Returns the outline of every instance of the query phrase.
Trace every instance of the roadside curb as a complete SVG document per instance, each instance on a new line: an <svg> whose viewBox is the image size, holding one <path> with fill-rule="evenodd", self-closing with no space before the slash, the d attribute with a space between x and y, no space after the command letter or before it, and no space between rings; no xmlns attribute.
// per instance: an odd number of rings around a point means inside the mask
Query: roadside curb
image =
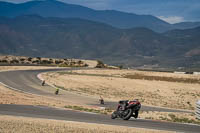
<svg viewBox="0 0 200 133"><path fill-rule="evenodd" d="M40 81L44 80L41 75L46 72L42 72L44 73L39 73L37 76L37 77ZM53 85L46 83L44 84L48 84L46 85L50 86L56 89L56 88L58 88ZM59 88L59 89L63 90L60 88Z"/></svg>

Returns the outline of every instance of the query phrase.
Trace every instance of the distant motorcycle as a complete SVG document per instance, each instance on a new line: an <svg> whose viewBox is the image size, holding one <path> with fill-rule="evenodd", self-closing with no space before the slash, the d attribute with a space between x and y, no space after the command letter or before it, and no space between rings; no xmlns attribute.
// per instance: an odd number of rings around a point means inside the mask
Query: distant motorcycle
<svg viewBox="0 0 200 133"><path fill-rule="evenodd" d="M139 100L136 99L136 100L131 101L127 100L119 101L118 107L117 107L116 111L114 111L111 115L111 119L113 119L118 118L118 117L123 119L124 120L129 120L131 117L138 118L139 111L141 107L141 105L139 101Z"/></svg>
<svg viewBox="0 0 200 133"><path fill-rule="evenodd" d="M58 95L59 91L59 88L56 88L55 95Z"/></svg>
<svg viewBox="0 0 200 133"><path fill-rule="evenodd" d="M100 104L104 104L104 100L100 95L99 103L100 101Z"/></svg>
<svg viewBox="0 0 200 133"><path fill-rule="evenodd" d="M41 84L42 84L43 87L45 84L45 80L43 80Z"/></svg>

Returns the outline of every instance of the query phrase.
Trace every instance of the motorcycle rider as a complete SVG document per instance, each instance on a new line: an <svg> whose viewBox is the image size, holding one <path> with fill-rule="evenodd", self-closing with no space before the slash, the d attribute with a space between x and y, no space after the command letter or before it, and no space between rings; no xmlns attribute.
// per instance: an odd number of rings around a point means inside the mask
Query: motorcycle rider
<svg viewBox="0 0 200 133"><path fill-rule="evenodd" d="M100 101L100 104L104 104L104 100L100 95L99 103Z"/></svg>
<svg viewBox="0 0 200 133"><path fill-rule="evenodd" d="M139 111L141 107L141 105L138 99L136 99L132 101L126 100L119 101L119 104L116 110L116 111L113 112L111 116L112 119L114 119L118 117L123 118L121 119L127 120L131 118L132 117L136 118L134 119L138 118Z"/></svg>
<svg viewBox="0 0 200 133"><path fill-rule="evenodd" d="M45 84L45 80L42 80L42 86L46 85Z"/></svg>
<svg viewBox="0 0 200 133"><path fill-rule="evenodd" d="M58 95L59 92L59 88L56 88L55 94Z"/></svg>

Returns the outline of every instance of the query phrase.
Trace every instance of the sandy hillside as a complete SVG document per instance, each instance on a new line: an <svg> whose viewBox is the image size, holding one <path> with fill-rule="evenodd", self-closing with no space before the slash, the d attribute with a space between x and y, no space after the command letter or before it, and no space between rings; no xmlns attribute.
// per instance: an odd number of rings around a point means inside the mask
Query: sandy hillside
<svg viewBox="0 0 200 133"><path fill-rule="evenodd" d="M51 84L56 84L56 85L66 89L66 90L80 93L85 94L93 95L97 97L101 95L105 98L114 99L112 100L129 99L138 98L144 104L149 105L166 107L180 109L188 109L192 110L195 108L195 104L198 99L200 99L200 83L174 82L154 80L134 79L124 78L125 75L133 75L136 73L140 75L149 75L157 77L169 77L183 79L183 81L191 79L199 80L199 75L190 75L169 73L153 72L145 72L130 70L103 70L97 69L95 70L80 70L68 72L51 73L43 74L43 78L44 78Z"/></svg>

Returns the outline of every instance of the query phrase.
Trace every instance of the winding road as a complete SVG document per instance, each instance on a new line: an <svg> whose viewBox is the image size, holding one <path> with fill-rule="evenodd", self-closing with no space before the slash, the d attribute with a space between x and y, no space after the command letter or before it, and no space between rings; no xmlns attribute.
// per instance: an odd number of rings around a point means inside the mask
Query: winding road
<svg viewBox="0 0 200 133"><path fill-rule="evenodd" d="M38 106L16 105L12 105L0 104L0 114L5 115L23 116L40 118L53 119L60 120L75 121L91 123L95 123L113 125L118 125L132 127L137 127L155 129L172 131L188 133L200 133L200 126L198 125L184 124L165 122L156 121L140 119L132 119L128 121L124 121L120 119L112 120L110 116L98 114L86 113L82 112L63 109L54 108L42 106ZM47 85L42 87L41 82L36 76L40 73L50 71L57 71L62 69L46 69L47 70L36 70L16 71L0 72L0 82L10 88L15 90L33 94L46 96L50 97L55 98L54 94L55 88ZM61 94L56 98L61 99L65 101L72 101L75 103L80 103L99 106L98 99L94 98L95 97L84 96L61 90ZM156 107L142 106L142 110L151 111L174 112L183 112L192 113L188 111L160 108ZM105 107L113 108L116 107L117 102L106 101ZM73 70L71 69L63 69L64 70Z"/></svg>

